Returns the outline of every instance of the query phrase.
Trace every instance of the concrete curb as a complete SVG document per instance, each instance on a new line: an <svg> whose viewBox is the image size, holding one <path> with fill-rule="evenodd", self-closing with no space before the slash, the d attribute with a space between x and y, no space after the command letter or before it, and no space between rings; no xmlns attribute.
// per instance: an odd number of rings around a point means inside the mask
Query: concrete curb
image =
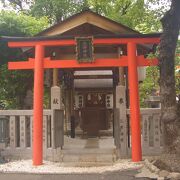
<svg viewBox="0 0 180 180"><path fill-rule="evenodd" d="M159 176L158 180L180 180L180 173L174 172L170 172L165 170L161 170L151 163L148 159L145 159L144 164L146 168L147 168L153 173L157 174Z"/></svg>

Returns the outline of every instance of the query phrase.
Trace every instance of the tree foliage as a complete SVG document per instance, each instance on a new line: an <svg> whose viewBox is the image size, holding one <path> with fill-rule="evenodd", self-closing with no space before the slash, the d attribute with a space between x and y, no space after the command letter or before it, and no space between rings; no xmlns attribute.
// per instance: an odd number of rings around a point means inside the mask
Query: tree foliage
<svg viewBox="0 0 180 180"><path fill-rule="evenodd" d="M21 49L15 48L17 49L8 48L7 43L5 42L0 41L0 65L1 63L0 70L0 85L1 83L0 90L0 104L4 104L5 108L22 108L23 100L24 97L27 89L30 85L32 86L31 82L32 76L32 72L14 71L11 71L7 70L7 64L6 66L7 61L13 61L20 58L22 53ZM0 36L31 36L38 33L38 32L43 30L48 25L47 20L47 19L43 17L37 20L35 17L29 16L22 13L17 14L16 12L5 11L1 11L3 12L0 12ZM26 83L27 81L28 79L28 83Z"/></svg>
<svg viewBox="0 0 180 180"><path fill-rule="evenodd" d="M76 13L88 8L102 15L135 29L145 33L150 32L158 31L161 29L161 25L159 19L164 14L166 5L158 4L159 9L152 9L151 6L157 1L149 0L151 1L137 0L100 0L102 1L96 0L60 0L62 1L56 0L5 0L0 0L3 1L5 6L7 7L11 6L17 11L25 12L39 18L44 16L48 17L50 24L53 24L63 20Z"/></svg>
<svg viewBox="0 0 180 180"><path fill-rule="evenodd" d="M151 10L148 7L144 0L111 0L113 1L104 0L100 1L96 0L88 0L88 4L90 8L96 12L116 21L121 23L129 27L145 33L158 31L161 29L161 25L159 21L159 16L155 15L155 13Z"/></svg>
<svg viewBox="0 0 180 180"><path fill-rule="evenodd" d="M5 64L1 66L0 71L0 85L1 83L0 92L1 96L0 97L0 102L1 108L10 109L14 109L23 108L24 100L25 95L26 97L26 90L32 88L33 76L33 75L32 71L25 71L27 72L21 71L9 71L7 68L7 64ZM26 83L27 81L28 79L28 83Z"/></svg>
<svg viewBox="0 0 180 180"><path fill-rule="evenodd" d="M140 106L143 107L147 107L146 101L149 96L152 95L153 90L154 91L158 92L159 90L159 67L155 66L157 67L152 66L151 68L151 66L146 68L146 76L145 80L141 83L140 83L139 87L140 97Z"/></svg>
<svg viewBox="0 0 180 180"><path fill-rule="evenodd" d="M84 9L88 8L100 14L130 27L141 31L142 32L149 32L158 31L161 27L159 19L160 15L153 10L148 8L148 4L144 2L144 0L102 0L101 1L97 0L60 0L62 1L56 0L34 0L31 7L30 6L30 11L32 15L38 17L47 16L51 24L56 23L63 20L72 15ZM165 12L161 10L158 9L158 12Z"/></svg>
<svg viewBox="0 0 180 180"><path fill-rule="evenodd" d="M82 10L83 6L83 1L79 0L80 1L74 0L39 0L35 0L33 5L31 9L31 11L32 15L38 17L46 16L48 17L50 24L59 22L72 15Z"/></svg>
<svg viewBox="0 0 180 180"><path fill-rule="evenodd" d="M0 35L17 36L31 36L36 34L44 29L48 26L48 23L47 18L43 17L39 18L38 19L29 15L25 15L24 13L18 13L11 11L1 11L0 14Z"/></svg>
<svg viewBox="0 0 180 180"><path fill-rule="evenodd" d="M0 14L0 36L31 36L36 34L44 29L48 26L48 23L47 18L43 17L37 19L34 17L20 13L17 14L17 13L10 11L1 11ZM8 61L17 59L21 53L21 51L20 49L16 49L8 48L6 43L1 41L0 44L0 50L1 48L0 55L0 64L2 64Z"/></svg>

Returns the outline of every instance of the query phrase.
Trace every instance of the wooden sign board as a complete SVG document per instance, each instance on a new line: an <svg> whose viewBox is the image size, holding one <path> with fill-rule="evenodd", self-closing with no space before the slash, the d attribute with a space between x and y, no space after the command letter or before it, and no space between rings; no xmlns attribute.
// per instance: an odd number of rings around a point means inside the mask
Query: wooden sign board
<svg viewBox="0 0 180 180"><path fill-rule="evenodd" d="M93 38L91 37L77 37L76 40L76 57L79 63L80 61L80 63L87 62L92 62L94 61L94 57L93 52L94 54L93 50L94 52L93 43Z"/></svg>

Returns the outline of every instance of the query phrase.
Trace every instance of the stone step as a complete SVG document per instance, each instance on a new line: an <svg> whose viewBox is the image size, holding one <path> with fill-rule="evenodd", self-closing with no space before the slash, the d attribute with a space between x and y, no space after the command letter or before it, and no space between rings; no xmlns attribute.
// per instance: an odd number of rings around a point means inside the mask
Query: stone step
<svg viewBox="0 0 180 180"><path fill-rule="evenodd" d="M67 154L71 155L72 154L76 155L80 154L78 155L83 154L98 154L96 155L103 154L114 154L116 152L115 148L101 148L103 149L99 148L85 148L81 149L79 148L75 148L69 149L63 148L62 152L64 153L62 154Z"/></svg>
<svg viewBox="0 0 180 180"><path fill-rule="evenodd" d="M115 163L111 162L64 162L60 164L64 167L94 167L107 166L111 166Z"/></svg>
<svg viewBox="0 0 180 180"><path fill-rule="evenodd" d="M63 155L62 158L62 162L114 162L116 160L116 156L114 155L104 154L100 155L94 154L89 155L91 154L87 155Z"/></svg>
<svg viewBox="0 0 180 180"><path fill-rule="evenodd" d="M111 136L112 138L113 134L113 130L111 129L109 130L99 130L98 136ZM80 136L85 138L88 137L87 133L86 132L82 132L84 131L79 129L75 131L75 136ZM69 129L65 134L67 135L71 135L69 134L71 133Z"/></svg>
<svg viewBox="0 0 180 180"><path fill-rule="evenodd" d="M62 153L61 156L61 162L69 162L84 163L88 162L93 163L98 163L96 162L103 163L112 163L116 161L117 159L116 153L115 152L107 153L99 153L93 152L83 153L79 152L73 153L69 153L65 152L67 153Z"/></svg>

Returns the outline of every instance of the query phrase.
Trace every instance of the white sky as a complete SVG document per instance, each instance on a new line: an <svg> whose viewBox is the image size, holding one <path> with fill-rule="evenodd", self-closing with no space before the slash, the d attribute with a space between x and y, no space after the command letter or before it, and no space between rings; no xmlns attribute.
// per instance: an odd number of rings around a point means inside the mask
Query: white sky
<svg viewBox="0 0 180 180"><path fill-rule="evenodd" d="M9 7L4 8L2 2L0 2L0 11L3 10L13 10L13 8L11 6ZM28 9L28 6L23 4L25 6L22 8L27 9Z"/></svg>
<svg viewBox="0 0 180 180"><path fill-rule="evenodd" d="M0 1L0 10L2 10L2 3Z"/></svg>
<svg viewBox="0 0 180 180"><path fill-rule="evenodd" d="M0 1L0 11L3 10L14 10L11 8L4 8L2 3Z"/></svg>

